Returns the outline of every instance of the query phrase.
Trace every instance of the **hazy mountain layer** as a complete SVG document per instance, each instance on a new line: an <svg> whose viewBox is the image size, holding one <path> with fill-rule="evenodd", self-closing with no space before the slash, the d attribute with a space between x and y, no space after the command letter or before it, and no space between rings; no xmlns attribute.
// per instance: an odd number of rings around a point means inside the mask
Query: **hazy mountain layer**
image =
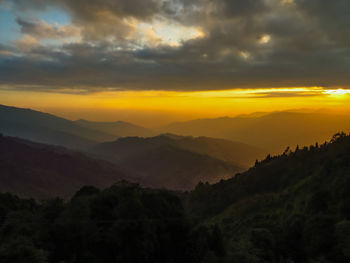
<svg viewBox="0 0 350 263"><path fill-rule="evenodd" d="M156 135L157 134L153 131L149 129L123 121L109 122L95 122L81 119L76 121L75 122L75 123L82 127L86 127L87 128L96 130L109 134L111 134L117 137L138 136L143 137L147 137Z"/></svg>
<svg viewBox="0 0 350 263"><path fill-rule="evenodd" d="M96 130L79 126L72 121L49 114L37 111L26 109L4 106L0 105L0 132L6 135L19 137L39 142L64 146L71 148L83 148L98 142L115 139L114 135L109 134Z"/></svg>
<svg viewBox="0 0 350 263"><path fill-rule="evenodd" d="M77 152L73 152L63 148L40 144L20 139L0 135L0 192L9 192L28 197L40 198L58 196L65 197L70 196L81 187L85 185L93 185L97 187L107 187L114 183L123 179L132 180L132 178L116 166L105 161L91 158L83 154Z"/></svg>
<svg viewBox="0 0 350 263"><path fill-rule="evenodd" d="M92 151L108 156L113 156L114 160L121 161L135 154L153 149L162 146L167 145L196 153L207 155L218 159L240 165L247 168L252 165L255 160L266 156L264 150L246 144L223 139L218 139L206 137L202 137L180 136L172 134L163 134L161 135L149 138L131 137L121 138L113 142L108 142L99 144L94 147Z"/></svg>
<svg viewBox="0 0 350 263"><path fill-rule="evenodd" d="M155 134L154 132L145 128L125 122L92 122L84 120L73 121L45 113L28 109L19 108L0 105L0 132L9 136L14 136L42 143L64 146L68 148L84 150L99 142L112 141L119 137L128 136L150 136Z"/></svg>
<svg viewBox="0 0 350 263"><path fill-rule="evenodd" d="M322 112L307 113L299 112L272 112L274 113L255 114L231 118L227 117L214 119L201 119L185 122L174 123L161 129L162 132L169 132L183 135L200 136L206 136L219 138L223 138L246 143L263 148L272 153L278 153L284 150L288 145L294 148L297 144L302 145L307 145L317 142L323 142L335 133L342 130L345 131L350 131L350 116L332 113Z"/></svg>
<svg viewBox="0 0 350 263"><path fill-rule="evenodd" d="M121 138L113 142L102 143L93 148L92 151L97 154L126 168L141 177L152 186L157 187L166 187L172 189L191 189L200 181L216 182L224 178L228 178L234 176L234 174L243 170L256 159L262 156L262 151L249 145L219 139L186 137L167 134L149 138L130 137L126 138Z"/></svg>

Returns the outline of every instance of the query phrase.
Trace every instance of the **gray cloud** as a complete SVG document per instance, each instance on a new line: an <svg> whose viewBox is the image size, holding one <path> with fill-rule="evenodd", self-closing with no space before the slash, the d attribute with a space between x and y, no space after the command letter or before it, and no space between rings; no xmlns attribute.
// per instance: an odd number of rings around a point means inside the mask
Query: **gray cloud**
<svg viewBox="0 0 350 263"><path fill-rule="evenodd" d="M0 71L5 73L0 75L0 84L29 85L33 88L46 86L56 89L69 87L93 92L104 88L131 89L199 90L256 87L315 86L339 86L350 87L350 33L348 29L350 22L350 4L348 0L331 1L321 0L296 0L290 4L277 0L170 0L166 1L156 0L101 0L88 2L80 0L56 0L51 2L64 8L71 14L74 25L81 27L83 39L82 43L66 44L54 50L44 46L33 48L17 56L0 56ZM160 17L165 21L199 27L205 32L205 37L188 40L176 47L164 45L146 46L139 43L137 38L129 38L135 28L124 19L133 18L140 22L151 22ZM19 18L18 22L21 26L22 32L37 38L54 37L64 34L58 28L52 27L42 30L42 25ZM33 7L45 8L49 1L15 1L18 10Z"/></svg>
<svg viewBox="0 0 350 263"><path fill-rule="evenodd" d="M23 34L27 34L39 39L57 39L64 38L79 37L80 35L80 29L77 27L69 25L64 26L48 24L47 22L43 21L27 21L20 18L17 18L17 22L20 26L21 27L21 31Z"/></svg>
<svg viewBox="0 0 350 263"><path fill-rule="evenodd" d="M80 18L86 20L99 19L98 15L104 12L124 17L131 16L137 18L145 19L150 17L160 12L162 2L159 0L101 0L89 1L89 4L84 0L63 0L59 2L61 2L67 6L74 14L76 18Z"/></svg>

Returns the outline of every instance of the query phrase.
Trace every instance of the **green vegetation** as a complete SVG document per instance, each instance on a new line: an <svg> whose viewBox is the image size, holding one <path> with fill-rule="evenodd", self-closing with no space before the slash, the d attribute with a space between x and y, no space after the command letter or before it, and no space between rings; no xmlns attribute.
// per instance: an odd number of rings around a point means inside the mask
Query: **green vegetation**
<svg viewBox="0 0 350 263"><path fill-rule="evenodd" d="M287 149L282 155L274 157L269 156L248 171L229 180L223 181L215 185L201 184L190 194L186 198L193 215L199 216L206 225L220 225L224 237L227 253L232 262L349 262L350 258L350 170L350 136L338 132L331 141L320 146L318 144L293 151Z"/></svg>
<svg viewBox="0 0 350 263"><path fill-rule="evenodd" d="M52 199L38 203L33 200L23 200L9 194L0 194L0 262L51 262L55 263L72 262L181 262L224 263L228 262L249 263L299 263L350 262L350 137L343 133L335 135L330 143L292 150L288 149L280 156L268 156L246 172L213 185L201 182L193 192L172 192L164 190L144 189L135 184L120 182L102 191L90 186L84 187L77 192L70 201Z"/></svg>
<svg viewBox="0 0 350 263"><path fill-rule="evenodd" d="M105 263L112 262L202 262L207 253L214 257L224 254L220 234L218 228L196 227L190 223L186 216L180 200L178 197L166 191L162 191L142 189L138 185L125 182L121 182L103 191L93 187L82 187L69 202L65 202L61 199L53 199L45 201L39 204L32 200L22 200L9 194L0 194L0 201L1 224L0 233L0 262L4 263L13 262L29 263L60 262L101 262Z"/></svg>

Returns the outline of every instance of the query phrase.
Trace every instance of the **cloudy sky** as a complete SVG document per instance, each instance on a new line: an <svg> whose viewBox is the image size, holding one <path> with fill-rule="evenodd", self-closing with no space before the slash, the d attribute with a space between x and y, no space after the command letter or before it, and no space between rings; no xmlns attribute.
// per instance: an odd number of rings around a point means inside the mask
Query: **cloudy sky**
<svg viewBox="0 0 350 263"><path fill-rule="evenodd" d="M0 95L0 103L25 104L25 97L41 98L54 103L53 94L68 98L75 103L81 100L86 109L108 104L111 108L114 102L100 98L110 94L115 96L118 105L127 103L130 109L135 108L135 104L152 106L149 110L165 110L153 106L155 99L173 97L173 107L180 108L178 103L186 103L178 99L184 94L193 98L224 97L227 110L239 101L227 102L228 98L242 98L242 90L246 90L245 97L265 99L268 106L277 97L281 106L285 98L286 107L302 107L314 101L316 95L320 96L317 107L335 103L324 99L341 88L345 94L350 85L350 0L125 0L0 0ZM35 107L38 102L28 100L26 105ZM290 97L299 98L289 104ZM233 115L226 111L217 113ZM260 89L256 94L250 91ZM60 108L59 104L50 106ZM139 101L130 99L138 97ZM199 107L193 111L203 109Z"/></svg>

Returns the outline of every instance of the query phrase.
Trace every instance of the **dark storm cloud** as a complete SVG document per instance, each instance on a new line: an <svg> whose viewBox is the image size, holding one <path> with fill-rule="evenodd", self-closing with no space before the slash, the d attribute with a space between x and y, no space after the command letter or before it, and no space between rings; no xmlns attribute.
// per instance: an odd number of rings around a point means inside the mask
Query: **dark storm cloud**
<svg viewBox="0 0 350 263"><path fill-rule="evenodd" d="M60 87L94 92L105 88L126 89L198 90L257 87L316 86L350 86L350 50L349 46L350 4L348 0L331 1L321 0L300 0L290 1L268 0L171 0L167 1L155 0L99 0L95 1L71 0L39 1L15 1L16 9L41 8L53 3L65 9L71 15L74 26L80 27L83 39L81 43L67 44L55 49L39 46L17 56L0 56L0 76L0 84L29 85L33 88L45 86L56 90ZM198 27L206 34L202 37L186 41L177 46L170 46L165 44L151 45L140 45L137 39L130 39L130 35L135 28L124 20L132 18L140 22L151 22L160 17L163 21ZM24 33L40 38L41 31L36 23L19 18L18 21ZM59 31L51 28L44 35L59 35Z"/></svg>
<svg viewBox="0 0 350 263"><path fill-rule="evenodd" d="M238 0L220 0L217 2L222 2L223 5L221 6L222 10L220 11L230 17L244 16L254 14L261 13L265 11L267 11L268 8L264 1L260 0L244 0L246 1Z"/></svg>
<svg viewBox="0 0 350 263"><path fill-rule="evenodd" d="M305 14L316 20L321 30L328 36L331 41L338 42L343 42L349 44L350 42L349 25L350 27L350 1L346 0L329 1L323 0L295 0L296 3Z"/></svg>

